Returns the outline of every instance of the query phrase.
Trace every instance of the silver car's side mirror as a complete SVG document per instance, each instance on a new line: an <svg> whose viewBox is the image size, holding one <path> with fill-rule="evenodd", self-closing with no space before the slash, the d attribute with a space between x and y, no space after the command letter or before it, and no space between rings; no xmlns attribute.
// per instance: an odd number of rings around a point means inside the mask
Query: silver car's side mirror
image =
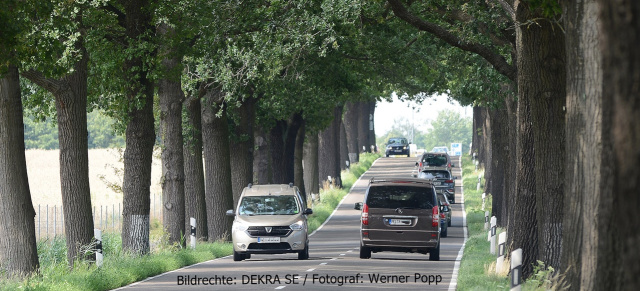
<svg viewBox="0 0 640 291"><path fill-rule="evenodd" d="M354 206L354 209L358 210L362 210L363 203L361 202L356 202Z"/></svg>
<svg viewBox="0 0 640 291"><path fill-rule="evenodd" d="M227 216L235 216L235 214L233 210L231 209L229 210L227 210L226 213Z"/></svg>

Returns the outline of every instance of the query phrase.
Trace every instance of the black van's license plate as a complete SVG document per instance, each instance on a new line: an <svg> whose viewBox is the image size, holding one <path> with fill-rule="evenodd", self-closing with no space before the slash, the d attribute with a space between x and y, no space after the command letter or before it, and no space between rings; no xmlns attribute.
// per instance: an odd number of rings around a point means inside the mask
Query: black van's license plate
<svg viewBox="0 0 640 291"><path fill-rule="evenodd" d="M388 219L389 226L390 225L411 225L411 220L409 219Z"/></svg>

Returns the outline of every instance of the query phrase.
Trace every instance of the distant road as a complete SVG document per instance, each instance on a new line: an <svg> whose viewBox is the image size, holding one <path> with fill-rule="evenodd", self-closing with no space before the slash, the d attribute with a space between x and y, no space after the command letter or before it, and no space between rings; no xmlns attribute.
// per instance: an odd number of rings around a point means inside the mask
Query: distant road
<svg viewBox="0 0 640 291"><path fill-rule="evenodd" d="M441 261L428 261L428 255L390 252L373 253L371 259L359 259L359 239L360 211L354 209L354 203L362 201L369 179L387 177L410 177L416 158L390 158L378 159L373 165L354 186L351 192L326 224L310 237L310 260L297 260L297 254L269 255L252 255L251 259L235 263L230 256L205 262L167 273L121 288L123 290L301 290L333 290L345 288L344 290L370 289L381 290L449 290L456 259L464 240L462 210L461 179L456 180L456 200L458 204L453 204L453 220L447 238L441 238ZM453 157L454 164L458 167L454 168L453 175L460 178L460 171L458 157ZM188 285L199 282L199 285ZM436 284L435 280L442 280Z"/></svg>

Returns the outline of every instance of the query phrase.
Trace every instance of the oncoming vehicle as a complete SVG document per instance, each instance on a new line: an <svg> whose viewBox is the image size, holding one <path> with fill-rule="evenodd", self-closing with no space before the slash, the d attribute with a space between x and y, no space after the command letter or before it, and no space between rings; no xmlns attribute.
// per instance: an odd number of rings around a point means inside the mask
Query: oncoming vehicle
<svg viewBox="0 0 640 291"><path fill-rule="evenodd" d="M429 180L409 178L392 178L381 180L371 179L363 203L356 203L355 209L361 210L360 247L360 258L367 259L371 257L371 253L387 251L429 254L429 260L436 261L440 260L440 230L441 224L440 209L433 185Z"/></svg>
<svg viewBox="0 0 640 291"><path fill-rule="evenodd" d="M447 196L448 200L453 204L455 204L455 181L456 177L452 176L451 172L445 167L439 168L425 168L418 174L418 178L427 179L432 180L436 193L441 193Z"/></svg>
<svg viewBox="0 0 640 291"><path fill-rule="evenodd" d="M267 254L298 253L298 259L309 259L307 225L307 215L312 214L312 210L305 207L304 201L297 188L291 184L287 185L250 185L242 191L236 211L228 210L227 215L235 217L232 228L233 256L234 261L240 261L251 258L251 254Z"/></svg>
<svg viewBox="0 0 640 291"><path fill-rule="evenodd" d="M387 144L385 152L386 157L389 157L391 155L405 155L410 158L411 153L410 144L407 140L406 138L390 138Z"/></svg>

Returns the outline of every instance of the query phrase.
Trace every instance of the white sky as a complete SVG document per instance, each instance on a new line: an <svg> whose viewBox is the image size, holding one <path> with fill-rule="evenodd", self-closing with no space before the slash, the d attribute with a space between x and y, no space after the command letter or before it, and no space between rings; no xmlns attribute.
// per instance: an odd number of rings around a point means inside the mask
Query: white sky
<svg viewBox="0 0 640 291"><path fill-rule="evenodd" d="M415 128L425 132L428 129L430 121L434 120L437 116L439 111L446 109L456 110L460 113L462 117L472 117L473 112L471 106L461 107L457 101L453 100L449 102L446 95L436 95L427 97L420 105L414 102L403 102L398 100L395 94L393 94L393 102L382 101L377 103L374 119L376 135L382 135L389 131L392 127L396 120L403 118L409 120L413 120ZM416 110L411 110L413 106Z"/></svg>

